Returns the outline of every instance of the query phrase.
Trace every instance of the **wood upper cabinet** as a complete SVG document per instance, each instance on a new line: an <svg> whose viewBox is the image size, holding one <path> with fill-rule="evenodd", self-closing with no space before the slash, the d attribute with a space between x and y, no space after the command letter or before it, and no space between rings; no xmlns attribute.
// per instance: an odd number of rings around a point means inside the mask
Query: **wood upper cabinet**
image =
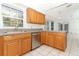
<svg viewBox="0 0 79 59"><path fill-rule="evenodd" d="M43 25L45 22L45 16L46 15L42 14L40 16L40 21Z"/></svg>
<svg viewBox="0 0 79 59"><path fill-rule="evenodd" d="M36 20L37 18L36 22L37 24L41 24L42 23L41 19L40 15L41 17L41 14L37 12L36 13Z"/></svg>
<svg viewBox="0 0 79 59"><path fill-rule="evenodd" d="M21 44L22 54L27 52L31 50L31 34L26 34L26 38L22 39L21 43L22 42Z"/></svg>
<svg viewBox="0 0 79 59"><path fill-rule="evenodd" d="M27 21L28 23L39 24L44 24L45 22L45 15L31 8L27 8Z"/></svg>
<svg viewBox="0 0 79 59"><path fill-rule="evenodd" d="M27 22L30 23L35 23L37 21L36 17L36 13L33 9L29 8L27 10L27 15L26 13L27 17Z"/></svg>

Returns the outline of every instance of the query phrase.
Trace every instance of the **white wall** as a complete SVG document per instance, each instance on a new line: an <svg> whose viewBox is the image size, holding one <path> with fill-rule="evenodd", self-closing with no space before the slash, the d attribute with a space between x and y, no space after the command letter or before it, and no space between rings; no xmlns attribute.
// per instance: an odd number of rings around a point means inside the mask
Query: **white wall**
<svg viewBox="0 0 79 59"><path fill-rule="evenodd" d="M1 8L1 2L0 5L0 28L4 27L3 26L3 24L1 12L2 11Z"/></svg>
<svg viewBox="0 0 79 59"><path fill-rule="evenodd" d="M79 33L79 20L74 20L76 19L72 20L69 24L69 32L74 33Z"/></svg>
<svg viewBox="0 0 79 59"><path fill-rule="evenodd" d="M77 20L76 19L72 20L69 24L69 36L73 37L71 38L79 39L79 19Z"/></svg>
<svg viewBox="0 0 79 59"><path fill-rule="evenodd" d="M69 23L69 31L72 33L79 33L79 10L77 10L73 12L71 20Z"/></svg>

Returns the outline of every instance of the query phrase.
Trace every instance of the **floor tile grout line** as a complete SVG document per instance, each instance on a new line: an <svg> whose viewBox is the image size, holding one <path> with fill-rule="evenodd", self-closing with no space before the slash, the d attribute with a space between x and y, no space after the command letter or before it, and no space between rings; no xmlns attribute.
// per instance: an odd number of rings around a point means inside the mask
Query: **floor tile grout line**
<svg viewBox="0 0 79 59"><path fill-rule="evenodd" d="M52 49L48 52L47 57L48 55L52 50ZM42 54L40 52L37 53ZM48 47L49 47L49 46L48 45ZM53 49L54 49L54 48L53 47Z"/></svg>
<svg viewBox="0 0 79 59"><path fill-rule="evenodd" d="M37 54L40 54L41 55L38 51L37 50ZM34 55L32 54L31 52L32 56ZM35 54L35 56L36 56L36 55Z"/></svg>
<svg viewBox="0 0 79 59"><path fill-rule="evenodd" d="M51 48L51 51L48 52L47 57L49 55L52 50Z"/></svg>
<svg viewBox="0 0 79 59"><path fill-rule="evenodd" d="M38 53L42 55L39 51ZM49 53L51 51L47 52ZM44 56L44 55L43 54L43 56ZM47 55L48 55L48 54L47 54Z"/></svg>

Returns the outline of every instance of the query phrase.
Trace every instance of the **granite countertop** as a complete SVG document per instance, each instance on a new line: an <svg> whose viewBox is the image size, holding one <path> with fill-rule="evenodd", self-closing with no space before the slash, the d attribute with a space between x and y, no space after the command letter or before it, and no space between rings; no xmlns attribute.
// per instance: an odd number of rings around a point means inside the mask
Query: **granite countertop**
<svg viewBox="0 0 79 59"><path fill-rule="evenodd" d="M4 31L5 32L0 32L0 36L13 34L19 34L31 32L31 33L36 32L46 31L49 32L66 32L64 31L52 31L44 30L40 30L34 29L36 30L32 29L34 30L30 29L32 30L27 30L15 31L6 32Z"/></svg>
<svg viewBox="0 0 79 59"><path fill-rule="evenodd" d="M0 32L0 36L13 34L19 34L31 32L31 33L36 32L41 32L43 30L29 30L25 31L16 31L4 32Z"/></svg>
<svg viewBox="0 0 79 59"><path fill-rule="evenodd" d="M65 31L52 31L48 30L44 30L42 31L53 32L67 32Z"/></svg>

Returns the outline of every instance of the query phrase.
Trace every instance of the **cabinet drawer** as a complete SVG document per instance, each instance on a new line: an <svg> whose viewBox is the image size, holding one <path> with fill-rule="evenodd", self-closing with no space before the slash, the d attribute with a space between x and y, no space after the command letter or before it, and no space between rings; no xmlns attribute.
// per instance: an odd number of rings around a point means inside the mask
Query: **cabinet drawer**
<svg viewBox="0 0 79 59"><path fill-rule="evenodd" d="M3 39L8 40L12 40L20 38L17 36L19 35L8 35L3 37L5 38Z"/></svg>
<svg viewBox="0 0 79 59"><path fill-rule="evenodd" d="M55 35L62 36L66 36L66 33L59 33L59 32Z"/></svg>
<svg viewBox="0 0 79 59"><path fill-rule="evenodd" d="M57 33L53 32L46 32L46 34L51 35L55 35Z"/></svg>
<svg viewBox="0 0 79 59"><path fill-rule="evenodd" d="M56 36L56 39L60 39L64 40L65 38L62 36Z"/></svg>
<svg viewBox="0 0 79 59"><path fill-rule="evenodd" d="M31 37L31 33L26 33L24 34L19 34L19 37L22 38L30 38Z"/></svg>
<svg viewBox="0 0 79 59"><path fill-rule="evenodd" d="M10 43L16 42L17 40L20 41L20 39L11 39L9 40L4 40L4 42L5 44Z"/></svg>

